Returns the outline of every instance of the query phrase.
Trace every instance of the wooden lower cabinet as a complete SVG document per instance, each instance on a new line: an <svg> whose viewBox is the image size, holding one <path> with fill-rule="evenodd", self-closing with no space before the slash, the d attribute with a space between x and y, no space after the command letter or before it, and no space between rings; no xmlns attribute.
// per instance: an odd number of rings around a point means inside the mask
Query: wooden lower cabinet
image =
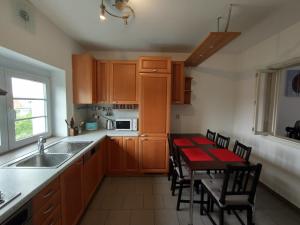
<svg viewBox="0 0 300 225"><path fill-rule="evenodd" d="M140 171L144 173L166 173L168 169L168 161L167 159L168 155L167 142L167 138L165 137L140 137L139 140L140 163Z"/></svg>
<svg viewBox="0 0 300 225"><path fill-rule="evenodd" d="M127 172L138 172L139 170L139 157L138 138L136 137L124 137L123 140L123 144L124 162L124 170Z"/></svg>
<svg viewBox="0 0 300 225"><path fill-rule="evenodd" d="M84 172L83 163L83 157L81 159L74 163L62 173L61 178L61 194L62 216L62 225L73 225L77 224L85 208L84 195L84 183L83 170Z"/></svg>
<svg viewBox="0 0 300 225"><path fill-rule="evenodd" d="M118 173L123 172L123 137L111 137L109 138L108 139L107 147L108 155L108 172L111 173Z"/></svg>

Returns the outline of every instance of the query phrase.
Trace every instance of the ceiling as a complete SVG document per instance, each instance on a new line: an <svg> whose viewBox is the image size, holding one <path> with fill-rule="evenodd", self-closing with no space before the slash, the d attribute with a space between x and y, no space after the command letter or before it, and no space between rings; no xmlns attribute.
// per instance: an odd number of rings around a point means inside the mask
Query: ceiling
<svg viewBox="0 0 300 225"><path fill-rule="evenodd" d="M88 50L116 50L139 51L183 52L189 52L211 31L217 31L217 25L216 21L218 16L223 16L222 27L225 27L226 18L229 4L234 3L229 31L242 31L241 41L243 35L249 30L273 13L288 4L286 0L130 0L129 3L135 11L135 19L131 20L126 27L121 20L110 17L104 22L100 22L99 17L99 12L100 0L30 0L31 3L42 12L55 24L71 37ZM234 46L234 51L242 51L249 43L240 42ZM294 0L288 0L289 3L294 2Z"/></svg>

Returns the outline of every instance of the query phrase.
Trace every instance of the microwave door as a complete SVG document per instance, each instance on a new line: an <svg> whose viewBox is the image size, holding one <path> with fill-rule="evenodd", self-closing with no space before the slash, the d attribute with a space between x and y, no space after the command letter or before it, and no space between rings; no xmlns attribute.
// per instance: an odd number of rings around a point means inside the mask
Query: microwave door
<svg viewBox="0 0 300 225"><path fill-rule="evenodd" d="M116 130L131 130L131 122L127 120L128 121L116 121Z"/></svg>

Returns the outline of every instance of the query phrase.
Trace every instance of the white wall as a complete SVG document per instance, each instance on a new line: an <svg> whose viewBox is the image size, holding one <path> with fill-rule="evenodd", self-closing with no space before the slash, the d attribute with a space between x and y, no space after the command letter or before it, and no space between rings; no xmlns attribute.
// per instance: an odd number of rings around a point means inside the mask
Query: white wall
<svg viewBox="0 0 300 225"><path fill-rule="evenodd" d="M250 48L240 55L240 63L238 68L240 75L235 84L236 90L235 94L236 98L234 117L234 122L233 131L235 136L242 141L254 147L251 160L263 163L262 181L276 192L280 194L291 202L300 207L300 145L272 137L259 136L255 136L252 132L254 113L255 87L255 76L256 70L271 64L278 63L296 57L300 56L300 44L299 40L300 30L300 22L299 22L265 40Z"/></svg>
<svg viewBox="0 0 300 225"><path fill-rule="evenodd" d="M34 22L29 28L18 21L15 10L15 0L1 0L0 5L0 45L6 48L40 61L64 70L66 73L67 97L67 114L69 118L73 114L72 93L72 64L71 57L72 53L80 52L82 50L80 46L67 36L44 16L32 7L32 11L34 16Z"/></svg>

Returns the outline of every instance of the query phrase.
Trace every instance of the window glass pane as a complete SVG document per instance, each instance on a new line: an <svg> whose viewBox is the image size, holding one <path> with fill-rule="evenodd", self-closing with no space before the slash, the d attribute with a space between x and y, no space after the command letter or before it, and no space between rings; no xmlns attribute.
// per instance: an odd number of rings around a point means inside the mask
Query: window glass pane
<svg viewBox="0 0 300 225"><path fill-rule="evenodd" d="M16 113L16 119L21 119L34 117L45 116L46 114L46 101L40 100L14 100L14 109Z"/></svg>
<svg viewBox="0 0 300 225"><path fill-rule="evenodd" d="M46 99L46 87L44 83L33 81L17 78L12 78L12 86L13 98L21 98Z"/></svg>
<svg viewBox="0 0 300 225"><path fill-rule="evenodd" d="M16 141L18 141L24 139L29 138L36 135L41 134L46 132L46 117L40 117L42 118L38 118L25 120L16 121L15 124L15 132L16 136L15 137Z"/></svg>

